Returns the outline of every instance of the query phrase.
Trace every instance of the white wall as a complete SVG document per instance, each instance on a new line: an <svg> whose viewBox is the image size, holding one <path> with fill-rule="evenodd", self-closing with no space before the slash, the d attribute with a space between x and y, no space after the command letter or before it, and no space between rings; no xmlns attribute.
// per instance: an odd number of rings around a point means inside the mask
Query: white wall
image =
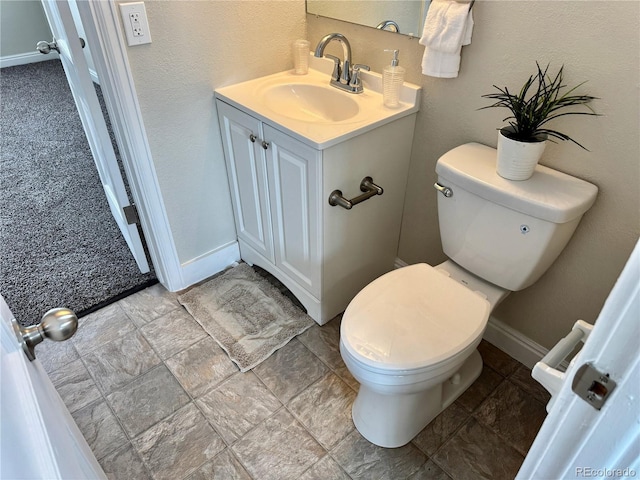
<svg viewBox="0 0 640 480"><path fill-rule="evenodd" d="M53 37L47 20L41 2L36 0L0 0L0 67L5 67L35 62L52 60L59 57L55 51L47 55L43 55L36 50L36 44L42 40L51 41ZM83 28L77 8L76 0L68 0L71 9L75 25L80 37L86 39ZM90 50L90 45L87 44L83 51L89 67L93 80L99 84Z"/></svg>
<svg viewBox="0 0 640 480"><path fill-rule="evenodd" d="M39 1L27 0L0 0L0 57L35 52L36 43L41 40L51 41L52 35L46 19L42 5Z"/></svg>
<svg viewBox="0 0 640 480"><path fill-rule="evenodd" d="M213 93L213 88L292 68L291 45L295 38L305 38L305 7L303 1L217 1L149 1L145 2L153 44L128 47L128 54L150 147L170 225L180 260L183 264L206 255L216 249L236 240L236 236Z"/></svg>
<svg viewBox="0 0 640 480"><path fill-rule="evenodd" d="M493 84L518 88L534 70L536 61L558 67L565 63L566 81L572 85L588 80L582 91L601 98L593 104L602 117L564 117L554 125L589 147L590 153L568 143L549 145L541 163L595 183L601 189L595 205L585 216L574 237L558 260L536 285L511 295L494 313L496 318L548 349L569 331L576 318L593 322L640 234L640 59L640 2L588 1L481 1L474 5L475 25L472 44L464 48L460 76L455 79L439 79L423 76L419 67L423 51L417 40L343 22L308 16L309 41L313 44L327 32L340 31L352 42L354 62L369 64L377 72L388 62L384 48L400 48L401 65L407 68L406 80L423 86L422 105L417 118L399 253L399 257L408 263L425 262L436 264L444 260L439 238L435 191L431 186L435 180L435 161L446 151L463 143L476 141L495 147L498 126L507 114L496 109L477 111L488 102L480 96L491 92Z"/></svg>
<svg viewBox="0 0 640 480"><path fill-rule="evenodd" d="M57 53L45 55L39 53L36 49L37 42L42 40L51 41L52 35L41 2L32 0L0 0L0 68L48 60L56 59Z"/></svg>

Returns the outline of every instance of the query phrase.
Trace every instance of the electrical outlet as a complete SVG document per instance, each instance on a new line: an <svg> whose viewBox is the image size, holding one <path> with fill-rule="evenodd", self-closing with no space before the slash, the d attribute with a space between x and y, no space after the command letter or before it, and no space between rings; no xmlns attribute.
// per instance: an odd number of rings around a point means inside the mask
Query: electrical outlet
<svg viewBox="0 0 640 480"><path fill-rule="evenodd" d="M132 46L151 43L151 39L144 2L130 2L119 4L125 32L127 39L128 45Z"/></svg>
<svg viewBox="0 0 640 480"><path fill-rule="evenodd" d="M140 23L140 14L137 12L129 13L129 18L131 26L133 37L140 37L144 36L144 33Z"/></svg>

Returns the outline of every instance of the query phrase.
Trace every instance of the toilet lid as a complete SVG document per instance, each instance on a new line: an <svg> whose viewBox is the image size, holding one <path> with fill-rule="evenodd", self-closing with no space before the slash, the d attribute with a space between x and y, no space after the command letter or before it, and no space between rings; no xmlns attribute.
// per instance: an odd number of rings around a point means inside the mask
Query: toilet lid
<svg viewBox="0 0 640 480"><path fill-rule="evenodd" d="M352 355L365 364L390 370L414 369L437 364L459 353L482 335L490 312L490 304L485 298L427 264L417 264L392 271L380 277L366 287L352 300L343 316L341 327L341 337L343 344Z"/></svg>

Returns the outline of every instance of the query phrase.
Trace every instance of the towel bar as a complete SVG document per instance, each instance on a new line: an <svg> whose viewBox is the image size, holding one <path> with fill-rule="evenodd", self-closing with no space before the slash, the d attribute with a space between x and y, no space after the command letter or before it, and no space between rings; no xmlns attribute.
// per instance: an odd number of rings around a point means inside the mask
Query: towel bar
<svg viewBox="0 0 640 480"><path fill-rule="evenodd" d="M348 210L349 210L354 206L376 195L383 195L383 188L374 183L371 177L367 176L361 181L360 190L364 193L350 200L342 196L342 192L339 190L334 190L330 195L328 201L331 206L340 206Z"/></svg>

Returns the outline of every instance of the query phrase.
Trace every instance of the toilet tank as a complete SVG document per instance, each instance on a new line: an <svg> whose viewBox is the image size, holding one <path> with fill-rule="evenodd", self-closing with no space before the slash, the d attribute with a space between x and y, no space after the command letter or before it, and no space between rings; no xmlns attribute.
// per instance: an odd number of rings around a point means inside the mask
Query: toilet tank
<svg viewBox="0 0 640 480"><path fill-rule="evenodd" d="M443 155L437 163L438 184L452 189L453 195L448 198L438 192L438 210L441 239L445 254L456 263L478 276L498 286L513 291L524 289L537 281L555 260L567 244L584 214L594 203L598 190L595 185L538 164L533 177L524 181L510 181L496 174L496 150L480 144L470 143L456 148Z"/></svg>

